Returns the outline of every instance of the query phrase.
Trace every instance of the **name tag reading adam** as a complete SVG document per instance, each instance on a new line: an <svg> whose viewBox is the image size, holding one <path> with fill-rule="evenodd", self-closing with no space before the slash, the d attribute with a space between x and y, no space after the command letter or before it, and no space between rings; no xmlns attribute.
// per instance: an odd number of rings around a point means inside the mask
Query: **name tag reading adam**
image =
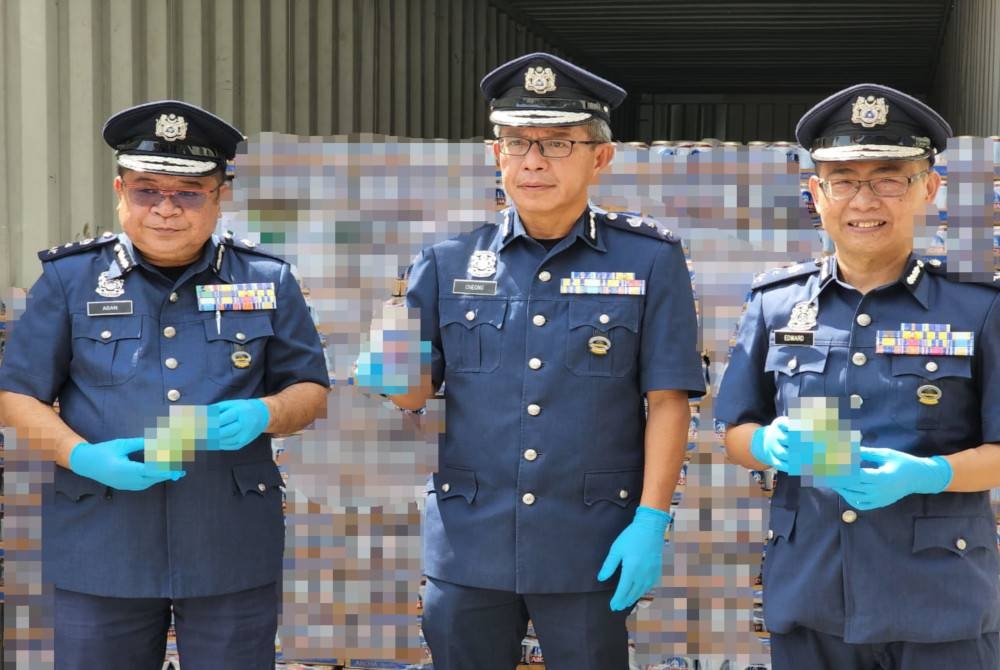
<svg viewBox="0 0 1000 670"><path fill-rule="evenodd" d="M814 343L814 332L807 332L784 330L778 330L773 332L775 345L793 345L812 346Z"/></svg>
<svg viewBox="0 0 1000 670"><path fill-rule="evenodd" d="M470 280L462 279L453 279L453 293L464 295L496 295L497 289L497 281Z"/></svg>
<svg viewBox="0 0 1000 670"><path fill-rule="evenodd" d="M121 300L119 301L87 301L87 313L89 317L119 315L133 315L133 300Z"/></svg>

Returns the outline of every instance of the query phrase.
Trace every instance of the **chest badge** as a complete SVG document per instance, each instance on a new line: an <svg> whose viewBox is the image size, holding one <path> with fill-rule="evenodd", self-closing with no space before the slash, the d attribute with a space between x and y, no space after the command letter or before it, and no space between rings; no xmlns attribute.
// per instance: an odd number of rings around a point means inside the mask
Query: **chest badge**
<svg viewBox="0 0 1000 670"><path fill-rule="evenodd" d="M943 394L940 388L934 385L926 384L917 388L917 400L922 404L931 406L939 404L938 403Z"/></svg>
<svg viewBox="0 0 1000 670"><path fill-rule="evenodd" d="M107 298L115 298L124 295L124 278L120 277L116 278L109 277L107 270L98 276L98 282L95 291L98 295Z"/></svg>
<svg viewBox="0 0 1000 670"><path fill-rule="evenodd" d="M818 306L814 303L810 301L803 301L794 305L792 310L787 329L794 331L806 331L811 330L817 326Z"/></svg>
<svg viewBox="0 0 1000 670"><path fill-rule="evenodd" d="M593 336L588 341L588 346L590 353L599 356L606 356L611 347L611 342L606 336Z"/></svg>
<svg viewBox="0 0 1000 670"><path fill-rule="evenodd" d="M238 349L231 354L231 361L234 367L238 369L245 369L249 367L252 361L252 357L250 353L242 349Z"/></svg>
<svg viewBox="0 0 1000 670"><path fill-rule="evenodd" d="M470 276L478 278L485 278L496 274L497 258L494 252L487 250L476 250L470 258L467 272Z"/></svg>

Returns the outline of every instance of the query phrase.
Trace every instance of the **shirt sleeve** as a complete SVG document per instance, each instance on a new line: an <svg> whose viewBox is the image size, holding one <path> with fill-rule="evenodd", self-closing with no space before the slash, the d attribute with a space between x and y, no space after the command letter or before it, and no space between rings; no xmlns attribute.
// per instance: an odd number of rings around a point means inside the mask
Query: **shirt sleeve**
<svg viewBox="0 0 1000 670"><path fill-rule="evenodd" d="M655 390L686 390L690 398L704 395L706 386L697 346L698 332L690 277L680 244L662 244L655 258L647 281L645 311L641 325L639 358L640 366L640 386L643 393Z"/></svg>
<svg viewBox="0 0 1000 670"><path fill-rule="evenodd" d="M441 338L438 311L438 282L436 262L433 249L424 249L410 268L408 274L409 279L406 300L408 308L416 309L420 320L421 340L431 342L431 370L434 389L438 390L444 380L445 361Z"/></svg>
<svg viewBox="0 0 1000 670"><path fill-rule="evenodd" d="M980 389L983 443L1000 443L1000 291L998 291L987 314L980 336L981 366L981 385Z"/></svg>
<svg viewBox="0 0 1000 670"><path fill-rule="evenodd" d="M71 321L62 282L53 263L44 263L42 275L28 292L24 314L9 325L7 342L0 371L0 389L33 397L50 405L57 397L68 376L71 359Z"/></svg>
<svg viewBox="0 0 1000 670"><path fill-rule="evenodd" d="M318 332L297 282L292 274L289 264L281 263L277 292L277 309L272 320L273 336L269 339L267 347L267 368L265 374L265 389L268 394L276 393L291 385L302 382L313 382L329 388L329 376Z"/></svg>
<svg viewBox="0 0 1000 670"><path fill-rule="evenodd" d="M776 389L773 377L764 371L769 342L769 331L763 315L763 293L755 290L740 322L735 343L720 384L719 394L715 401L715 419L732 426L748 423L768 424L776 417L775 404Z"/></svg>

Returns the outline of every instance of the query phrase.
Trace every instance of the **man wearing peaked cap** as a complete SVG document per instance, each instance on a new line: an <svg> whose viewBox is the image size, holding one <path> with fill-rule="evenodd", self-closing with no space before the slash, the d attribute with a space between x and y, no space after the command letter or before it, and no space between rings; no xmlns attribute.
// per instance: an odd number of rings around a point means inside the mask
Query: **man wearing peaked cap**
<svg viewBox="0 0 1000 670"><path fill-rule="evenodd" d="M914 254L914 226L938 192L941 177L930 167L952 133L947 123L926 104L887 86L860 84L834 94L805 113L797 127L797 138L817 164L808 185L825 229L835 244L834 256L756 280L716 402L716 418L727 425L725 441L729 458L750 469L777 468L763 573L765 613L775 670L846 668L869 670L996 669L1000 663L1000 562L989 490L1000 485L1000 293L995 286L960 282L946 274L941 262ZM806 431L809 424L788 418L810 396L838 402L843 435L828 444ZM838 449L850 455L850 466L832 475L817 476L819 458Z"/></svg>
<svg viewBox="0 0 1000 670"><path fill-rule="evenodd" d="M439 454L439 470L429 482L423 524L424 570L428 577L422 627L438 670L514 670L521 655L521 642L531 618L549 670L627 670L626 618L637 600L659 582L669 505L683 459L689 423L688 397L704 393L689 275L678 240L650 220L601 212L588 203L588 188L613 158L608 114L626 95L618 86L552 55L535 53L507 62L482 79L497 135L494 149L511 206L497 222L424 250L410 269L407 304L420 310L421 339L429 343L433 361L423 387L388 392L399 407L418 410L444 384L448 421Z"/></svg>
<svg viewBox="0 0 1000 670"><path fill-rule="evenodd" d="M185 669L273 669L283 545L280 476L272 460L269 434L288 434L307 426L324 408L328 377L318 336L289 265L248 242L214 234L228 184L225 170L243 136L234 126L195 106L175 100L142 104L110 117L102 133L116 153L119 174L113 182L122 232L41 251L42 275L30 291L25 312L12 329L0 373L0 414L21 438L50 454L55 462L54 492L43 503L43 577L55 586L55 664L59 669L109 668L160 669L172 612ZM198 434L193 441L177 433L193 422ZM157 448L187 439L179 453Z"/></svg>

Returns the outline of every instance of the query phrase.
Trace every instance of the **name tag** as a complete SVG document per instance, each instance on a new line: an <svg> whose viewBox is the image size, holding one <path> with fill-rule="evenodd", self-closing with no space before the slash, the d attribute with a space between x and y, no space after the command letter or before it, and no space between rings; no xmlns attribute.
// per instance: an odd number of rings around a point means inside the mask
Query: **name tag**
<svg viewBox="0 0 1000 670"><path fill-rule="evenodd" d="M778 330L774 332L774 343L777 345L793 345L812 346L814 343L814 332L803 332L783 330Z"/></svg>
<svg viewBox="0 0 1000 670"><path fill-rule="evenodd" d="M497 289L497 281L491 281L469 280L461 279L453 279L453 293L464 295L496 295Z"/></svg>
<svg viewBox="0 0 1000 670"><path fill-rule="evenodd" d="M133 300L122 300L120 301L87 301L87 314L91 317L99 316L122 315L129 315L133 314Z"/></svg>

